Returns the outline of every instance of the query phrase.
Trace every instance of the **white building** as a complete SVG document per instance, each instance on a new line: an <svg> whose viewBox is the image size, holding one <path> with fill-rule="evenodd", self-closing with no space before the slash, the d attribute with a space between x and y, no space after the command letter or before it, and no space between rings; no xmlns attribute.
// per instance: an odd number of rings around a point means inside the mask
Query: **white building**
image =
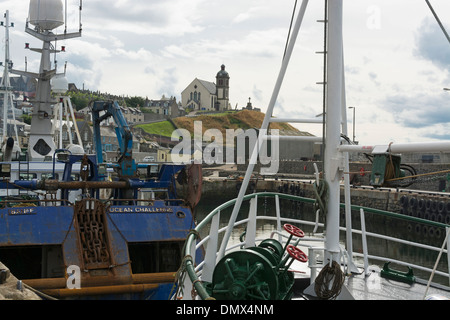
<svg viewBox="0 0 450 320"><path fill-rule="evenodd" d="M198 79L194 79L191 83L182 93L182 105L185 109L189 109L192 111L224 111L230 109L229 96L229 75L227 71L225 71L225 65L221 65L221 69L216 76L216 83Z"/></svg>

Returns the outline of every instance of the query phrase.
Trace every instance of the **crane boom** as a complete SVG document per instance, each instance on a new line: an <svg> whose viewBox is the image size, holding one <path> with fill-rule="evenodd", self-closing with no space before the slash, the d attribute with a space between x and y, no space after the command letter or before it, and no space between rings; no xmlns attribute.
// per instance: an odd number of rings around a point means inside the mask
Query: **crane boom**
<svg viewBox="0 0 450 320"><path fill-rule="evenodd" d="M132 177L136 175L137 165L132 157L133 137L131 130L127 122L117 101L95 101L92 105L93 127L94 140L98 164L104 162L103 156L100 126L101 122L111 117L113 118L116 125L115 130L119 145L120 151L120 155L118 162L120 169L120 175L123 177Z"/></svg>

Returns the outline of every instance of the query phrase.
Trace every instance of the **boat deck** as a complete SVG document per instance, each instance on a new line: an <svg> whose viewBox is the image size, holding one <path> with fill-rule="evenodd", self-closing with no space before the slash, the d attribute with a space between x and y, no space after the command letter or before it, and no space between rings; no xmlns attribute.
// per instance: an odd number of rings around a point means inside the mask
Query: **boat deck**
<svg viewBox="0 0 450 320"><path fill-rule="evenodd" d="M419 279L413 284L409 284L384 278L380 276L380 268L377 266L371 266L369 269L370 271L368 275L362 274L353 275L346 277L344 285L340 295L337 300L422 300L427 299L446 300L450 299L450 289L444 286L440 287L430 286L427 292L427 285L426 281ZM294 300L315 300L319 299L313 294L308 294L307 292L311 293L314 289L308 286L310 281L304 277L300 277L296 279L295 295Z"/></svg>

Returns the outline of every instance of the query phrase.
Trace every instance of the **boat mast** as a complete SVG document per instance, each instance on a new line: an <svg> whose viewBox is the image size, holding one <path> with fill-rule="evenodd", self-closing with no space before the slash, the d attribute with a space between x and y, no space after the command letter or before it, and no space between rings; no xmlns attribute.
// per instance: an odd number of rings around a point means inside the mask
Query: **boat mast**
<svg viewBox="0 0 450 320"><path fill-rule="evenodd" d="M7 10L4 16L5 18L5 23L1 22L1 25L5 27L5 51L4 70L2 80L0 86L0 91L3 95L3 125L1 145L5 143L7 139L8 117L8 111L10 105L13 118L15 121L15 116L13 104L12 89L10 82L9 70L12 68L12 61L10 60L9 37L9 28L14 26L9 19L9 10ZM14 124L16 139L16 143L19 143L17 129L15 122Z"/></svg>
<svg viewBox="0 0 450 320"><path fill-rule="evenodd" d="M52 69L50 55L61 52L61 50L56 50L53 42L65 40L78 37L81 37L81 17L78 32L69 33L65 30L63 34L55 34L52 30L64 24L64 20L62 12L62 2L59 0L48 0L41 5L41 1L30 0L30 18L27 19L25 31L39 40L43 41L43 49L29 48L28 43L26 48L41 54L40 68L39 73L34 73L12 70L11 72L38 79L38 83L36 91L36 97L33 103L33 110L28 153L31 160L44 160L46 156L52 156L56 148L53 138L53 132L49 132L49 128L53 128L51 121L53 113L53 107L58 101L53 100L51 96L52 89L51 84L52 78L57 75L56 71L56 60L55 63L55 69ZM34 29L29 28L29 24L35 25ZM80 0L80 17L82 8Z"/></svg>
<svg viewBox="0 0 450 320"><path fill-rule="evenodd" d="M327 220L326 241L326 250L330 255L330 261L334 260L338 261L338 255L340 251L339 244L339 223L340 201L340 182L343 171L343 159L342 155L339 151L341 132L343 93L343 34L342 30L343 20L343 0L334 0L329 2L328 27L329 31L328 44L328 62L327 99L325 149L324 178L329 187L329 194Z"/></svg>

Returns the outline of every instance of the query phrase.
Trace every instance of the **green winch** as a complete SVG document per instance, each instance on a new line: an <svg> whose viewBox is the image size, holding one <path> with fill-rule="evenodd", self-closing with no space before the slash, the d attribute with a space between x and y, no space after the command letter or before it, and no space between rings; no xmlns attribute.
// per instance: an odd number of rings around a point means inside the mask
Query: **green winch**
<svg viewBox="0 0 450 320"><path fill-rule="evenodd" d="M293 272L288 270L295 260L302 262L307 262L307 256L300 249L293 245L289 244L294 235L299 238L305 237L303 231L297 227L286 224L283 228L290 233L290 237L284 248L280 242L274 239L268 239L264 240L257 246L239 250L230 253L223 257L217 264L213 273L213 281L206 287L210 295L218 300L287 300L291 299L293 294L294 278Z"/></svg>
<svg viewBox="0 0 450 320"><path fill-rule="evenodd" d="M394 155L390 153L382 153L378 154L374 154L372 166L372 171L370 180L370 184L375 187L389 186L389 180L398 178L405 177L405 172L400 169L401 163L401 157L398 155Z"/></svg>

